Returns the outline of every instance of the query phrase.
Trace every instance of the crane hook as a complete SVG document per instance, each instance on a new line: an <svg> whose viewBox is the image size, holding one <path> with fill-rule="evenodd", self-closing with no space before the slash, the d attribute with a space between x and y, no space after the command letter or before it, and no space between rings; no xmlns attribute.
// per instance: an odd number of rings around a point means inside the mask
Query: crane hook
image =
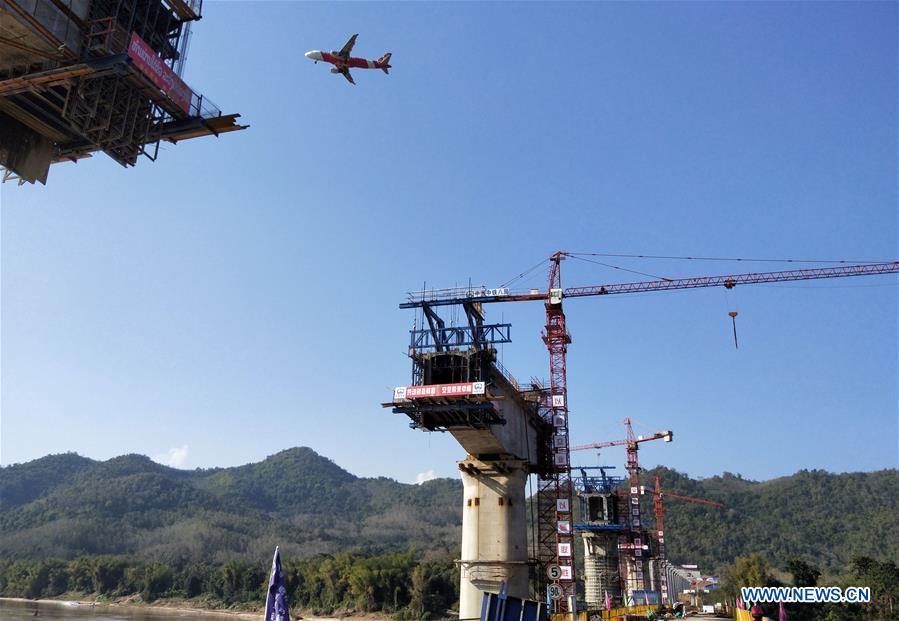
<svg viewBox="0 0 899 621"><path fill-rule="evenodd" d="M735 320L738 314L738 311L731 311L727 314L731 317L733 326L733 333L734 339L735 349L738 349L738 341L737 336L736 325Z"/></svg>

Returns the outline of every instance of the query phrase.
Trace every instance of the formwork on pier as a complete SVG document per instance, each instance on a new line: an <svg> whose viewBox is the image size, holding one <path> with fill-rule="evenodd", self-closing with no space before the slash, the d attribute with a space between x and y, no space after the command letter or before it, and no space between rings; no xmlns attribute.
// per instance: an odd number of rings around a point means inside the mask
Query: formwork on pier
<svg viewBox="0 0 899 621"><path fill-rule="evenodd" d="M0 165L21 181L46 183L50 164L63 161L76 161L100 150L123 166L134 166L141 155L155 161L161 140L171 142L245 129L235 121L240 114L225 114L207 98L191 89L180 77L192 22L201 18L202 0L0 0Z"/></svg>
<svg viewBox="0 0 899 621"><path fill-rule="evenodd" d="M411 427L419 430L448 432L473 456L489 460L510 456L527 461L532 472L537 472L547 459L547 447L550 430L538 414L538 396L532 391L522 389L515 378L498 363L496 349L488 347L476 349L459 349L439 351L416 351L410 355L416 368L413 373L414 386L429 387L450 387L449 391L435 391L434 395L420 394L411 399L402 397L382 405L409 417ZM465 388L464 392L456 391L455 387Z"/></svg>

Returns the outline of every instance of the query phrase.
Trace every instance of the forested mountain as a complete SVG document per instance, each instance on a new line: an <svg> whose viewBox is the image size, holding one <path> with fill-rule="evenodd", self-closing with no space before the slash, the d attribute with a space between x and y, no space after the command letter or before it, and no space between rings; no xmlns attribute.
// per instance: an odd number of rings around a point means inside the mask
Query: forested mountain
<svg viewBox="0 0 899 621"><path fill-rule="evenodd" d="M660 475L662 490L725 503L723 509L672 499L665 500L666 545L669 557L677 562L698 564L710 570L718 569L738 556L758 553L774 567L783 567L792 559L806 559L832 575L840 573L855 555L899 561L899 470L893 469L867 473L832 474L824 471L801 471L793 475L762 482L754 482L729 473L697 481L673 470L660 468L645 473L645 484L654 485L654 475ZM646 515L652 515L651 506L647 504Z"/></svg>
<svg viewBox="0 0 899 621"><path fill-rule="evenodd" d="M461 517L460 482L447 479L430 481L421 485L406 485L384 478L358 478L308 448L294 448L278 453L261 462L233 468L188 471L165 467L139 455L125 455L101 463L71 454L50 456L0 469L0 557L52 557L66 559L84 555L122 554L169 563L218 562L237 557L266 558L278 544L285 555L300 558L323 552L350 550L371 553L411 548L450 549L459 544Z"/></svg>
<svg viewBox="0 0 899 621"><path fill-rule="evenodd" d="M374 554L410 549L457 552L461 535L461 482L448 479L430 481L422 485L405 485L386 478L358 478L306 447L279 452L261 462L233 468L186 471L160 465L141 455L127 455L99 463L73 454L55 455L0 469L0 557L69 559L86 555L117 554L177 565L193 562L221 563L232 558L266 558L278 544L286 557L299 558L341 551ZM899 559L899 470L844 474L809 471L765 482L755 482L730 474L700 480L663 468L646 472L644 481L650 486L658 473L664 490L724 502L723 510L669 498L666 503L666 541L672 561L697 563L711 572L739 556L759 552L776 568L797 557L837 573L853 556L865 555L883 559ZM653 515L649 503L645 515Z"/></svg>

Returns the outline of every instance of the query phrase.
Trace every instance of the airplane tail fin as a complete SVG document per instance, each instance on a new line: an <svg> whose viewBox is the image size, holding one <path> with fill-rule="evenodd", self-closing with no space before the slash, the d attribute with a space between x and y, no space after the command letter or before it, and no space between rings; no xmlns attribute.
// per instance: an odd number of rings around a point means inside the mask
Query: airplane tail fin
<svg viewBox="0 0 899 621"><path fill-rule="evenodd" d="M393 54L388 52L378 59L377 62L379 66L385 74L389 74L388 69L392 66L388 65L392 55Z"/></svg>

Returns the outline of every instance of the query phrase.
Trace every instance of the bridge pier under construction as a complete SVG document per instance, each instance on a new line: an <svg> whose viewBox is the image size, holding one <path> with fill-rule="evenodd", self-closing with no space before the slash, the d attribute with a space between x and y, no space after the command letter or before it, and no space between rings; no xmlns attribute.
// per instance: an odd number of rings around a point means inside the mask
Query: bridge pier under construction
<svg viewBox="0 0 899 621"><path fill-rule="evenodd" d="M467 453L458 464L463 484L463 528L461 551L457 561L460 571L460 619L480 618L483 592L498 593L505 582L507 595L526 599L534 596L529 582L530 568L534 561L528 546L526 486L528 476L544 466L552 429L538 414L539 391L522 390L516 380L503 369L496 359L496 350L490 347L479 347L463 350L442 348L432 352L410 351L414 364L413 385L395 389L393 402L382 404L409 417L413 428L450 433Z"/></svg>

